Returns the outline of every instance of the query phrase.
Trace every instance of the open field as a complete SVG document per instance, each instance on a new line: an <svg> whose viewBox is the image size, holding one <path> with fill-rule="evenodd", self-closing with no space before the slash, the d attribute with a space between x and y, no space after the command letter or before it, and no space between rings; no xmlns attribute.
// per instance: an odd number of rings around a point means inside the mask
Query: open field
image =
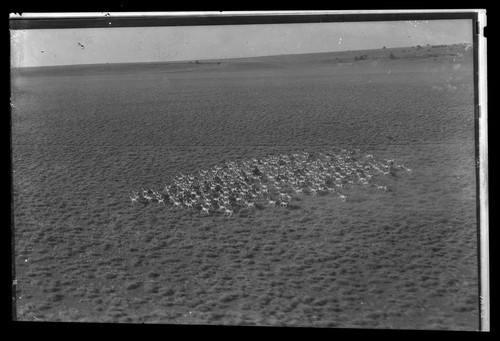
<svg viewBox="0 0 500 341"><path fill-rule="evenodd" d="M334 327L477 330L479 326L474 151L474 124L472 51L462 45L395 49L178 63L81 66L14 70L12 76L12 135L16 293L17 319L33 321L67 321L223 324ZM409 175L381 179L391 190L387 192L361 187L350 188L346 202L333 195L296 195L290 208L241 209L230 218L220 215L203 215L193 210L176 210L160 204L144 205L130 202L131 192L144 188L160 188L180 173L191 173L218 165L274 155L317 151L326 148L357 148L380 159L394 159L414 170Z"/></svg>

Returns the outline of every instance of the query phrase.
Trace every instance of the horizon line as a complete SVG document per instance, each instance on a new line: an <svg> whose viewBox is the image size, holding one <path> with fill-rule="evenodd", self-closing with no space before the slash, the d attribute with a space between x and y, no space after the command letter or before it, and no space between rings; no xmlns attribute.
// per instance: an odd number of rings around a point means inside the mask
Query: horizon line
<svg viewBox="0 0 500 341"><path fill-rule="evenodd" d="M351 52L361 51L390 50L405 48L412 48L420 46L442 46L465 45L472 45L472 43L466 42L460 43L451 43L432 45L429 44L425 45L413 45L393 47L386 47L384 46L379 48L365 49L331 51L317 52L295 53L250 56L238 57L216 58L194 59L173 60L157 61L149 61L115 62L93 63L64 64L52 65L30 66L24 66L10 67L11 70L22 69L56 68L60 67L85 66L99 66L110 65L143 64L148 64L187 63L199 61L225 61L234 60L264 58L269 57L290 56L329 54Z"/></svg>

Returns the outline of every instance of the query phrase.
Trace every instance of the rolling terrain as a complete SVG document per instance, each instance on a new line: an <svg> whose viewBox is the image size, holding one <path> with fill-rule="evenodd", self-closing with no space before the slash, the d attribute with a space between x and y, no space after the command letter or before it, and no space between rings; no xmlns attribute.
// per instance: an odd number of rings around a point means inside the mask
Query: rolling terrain
<svg viewBox="0 0 500 341"><path fill-rule="evenodd" d="M466 44L237 59L148 64L93 65L12 70L12 106L13 226L17 319L24 321L59 321L254 325L361 328L477 330L479 326L474 121L472 50ZM214 166L277 155L318 151L333 148L359 149L381 160L391 159L412 169L411 175L383 177L389 192L360 187L350 188L346 202L333 195L295 195L292 208L241 209L231 217L172 209L170 205L133 203L128 196L140 188L160 188L180 173L194 173Z"/></svg>

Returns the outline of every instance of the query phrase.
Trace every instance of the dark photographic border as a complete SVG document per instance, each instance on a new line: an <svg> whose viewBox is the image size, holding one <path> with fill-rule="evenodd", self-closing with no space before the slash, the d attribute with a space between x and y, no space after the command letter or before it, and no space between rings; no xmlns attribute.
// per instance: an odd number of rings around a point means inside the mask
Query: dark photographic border
<svg viewBox="0 0 500 341"><path fill-rule="evenodd" d="M489 311L490 305L489 294L488 200L487 141L484 137L487 131L485 94L486 88L486 75L480 73L485 70L481 63L485 63L486 59L484 46L480 46L480 40L484 39L485 14L479 10L468 10L424 11L411 11L407 10L389 11L351 11L335 12L331 11L261 12L230 12L166 13L145 12L145 15L123 12L118 15L106 13L93 16L86 15L78 17L78 13L67 16L49 16L45 15L11 16L9 23L10 30L57 29L134 27L172 26L239 25L289 24L310 23L388 21L423 20L442 20L467 19L472 21L474 97L475 158L476 164L476 209L477 225L479 296L479 330L490 330ZM11 253L14 254L14 222L11 215ZM11 268L12 293L15 293L15 269ZM15 321L15 298L12 302L13 317ZM11 204L13 193L11 184Z"/></svg>

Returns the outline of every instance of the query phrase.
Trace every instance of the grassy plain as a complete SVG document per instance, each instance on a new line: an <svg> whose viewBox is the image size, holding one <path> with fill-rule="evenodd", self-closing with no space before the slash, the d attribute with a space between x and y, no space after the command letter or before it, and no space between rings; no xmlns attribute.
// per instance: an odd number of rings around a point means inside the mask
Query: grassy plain
<svg viewBox="0 0 500 341"><path fill-rule="evenodd" d="M473 77L471 50L462 45L395 49L178 63L81 66L12 70L12 154L13 162L15 269L17 282L16 307L18 320L219 324L377 328L477 330L478 324L477 224L475 191ZM379 158L395 159L414 170L410 176L385 179L392 192L353 188L346 203L334 196L302 197L294 203L298 209L243 210L229 219L222 216L201 216L198 212L132 204L129 198L131 191L143 188L160 188L179 172L189 173L225 162L330 147L356 147Z"/></svg>

